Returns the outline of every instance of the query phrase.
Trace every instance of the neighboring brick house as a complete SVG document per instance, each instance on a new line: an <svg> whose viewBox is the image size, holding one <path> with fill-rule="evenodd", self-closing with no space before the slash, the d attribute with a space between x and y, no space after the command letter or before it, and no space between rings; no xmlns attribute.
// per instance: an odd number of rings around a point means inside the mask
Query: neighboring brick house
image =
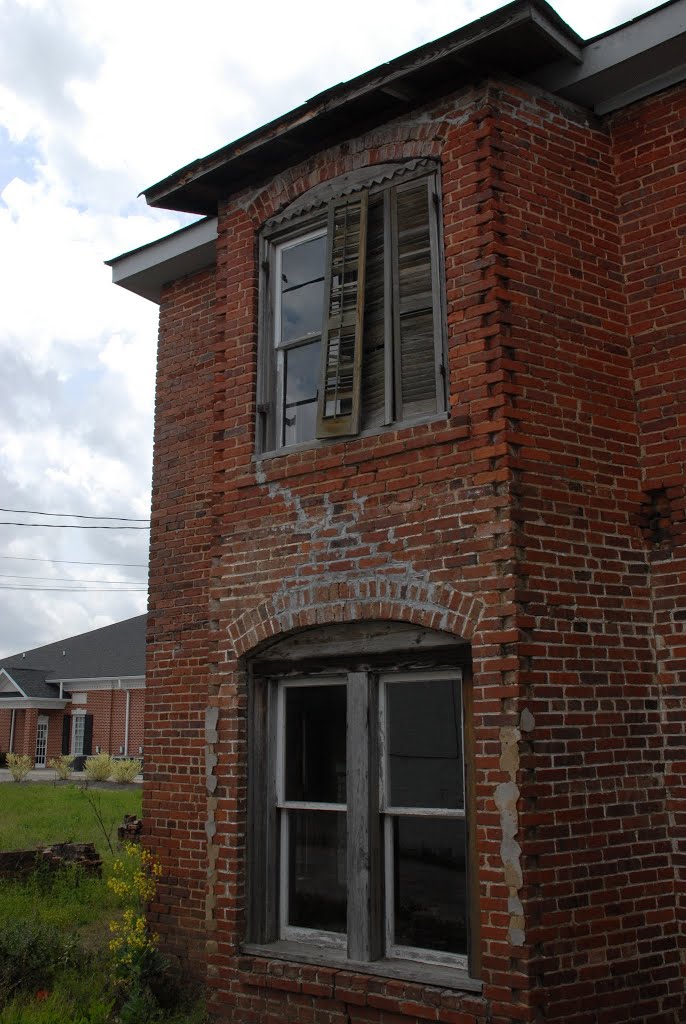
<svg viewBox="0 0 686 1024"><path fill-rule="evenodd" d="M145 820L165 873L151 916L163 944L209 983L211 1010L219 1021L318 1024L671 1022L685 1018L684 699L686 695L686 290L686 0L678 0L585 43L541 0L519 0L471 25L334 89L145 191L150 205L206 215L206 219L112 262L114 281L160 303L148 637Z"/></svg>
<svg viewBox="0 0 686 1024"><path fill-rule="evenodd" d="M75 767L80 769L86 756L102 751L117 755L139 756L143 751L146 615L139 616L28 651L0 659L0 751L32 756L36 768L45 768L50 759L63 753L76 755Z"/></svg>

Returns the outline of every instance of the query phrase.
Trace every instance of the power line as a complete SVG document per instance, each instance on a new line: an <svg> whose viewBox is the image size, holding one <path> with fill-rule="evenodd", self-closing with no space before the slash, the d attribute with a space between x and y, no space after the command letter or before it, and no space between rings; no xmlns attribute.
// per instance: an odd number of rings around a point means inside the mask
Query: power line
<svg viewBox="0 0 686 1024"><path fill-rule="evenodd" d="M66 587L34 587L28 586L0 584L0 590L25 591L52 592L85 593L106 593L110 594L123 593L147 593L147 588L134 588L114 590L105 588L100 589L96 588L90 588L76 587L72 588Z"/></svg>
<svg viewBox="0 0 686 1024"><path fill-rule="evenodd" d="M129 583L135 583L142 586L142 581L130 580L121 581L117 580L97 579L77 579L66 577L38 577L29 575L17 574L0 574L0 579L26 579L50 582L56 582L93 583L106 583L119 586Z"/></svg>
<svg viewBox="0 0 686 1024"><path fill-rule="evenodd" d="M0 559L23 560L57 564L71 564L122 567L137 567L148 568L147 563L104 563L91 561L71 560L48 559L26 556L0 555Z"/></svg>
<svg viewBox="0 0 686 1024"><path fill-rule="evenodd" d="M0 522L0 526L31 526L36 529L149 529L149 526L104 526L100 524L96 526L83 526L77 523L61 522Z"/></svg>
<svg viewBox="0 0 686 1024"><path fill-rule="evenodd" d="M149 518L141 519L126 517L83 515L68 513L61 513L45 512L32 510L5 508L0 508L0 512L7 512L19 514L26 514L46 516L66 518L71 518L95 520L105 520L131 522L139 522L150 523Z"/></svg>

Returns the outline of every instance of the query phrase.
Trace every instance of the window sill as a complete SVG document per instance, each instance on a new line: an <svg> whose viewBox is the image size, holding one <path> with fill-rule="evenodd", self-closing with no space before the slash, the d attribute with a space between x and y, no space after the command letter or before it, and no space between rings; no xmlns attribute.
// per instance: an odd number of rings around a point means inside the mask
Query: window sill
<svg viewBox="0 0 686 1024"><path fill-rule="evenodd" d="M464 969L407 960L381 959L371 962L351 961L343 950L281 940L267 945L244 943L241 948L243 954L269 959L340 969L348 972L401 980L426 985L475 993L482 993L482 982L470 977Z"/></svg>
<svg viewBox="0 0 686 1024"><path fill-rule="evenodd" d="M337 443L347 443L363 438L396 432L426 424L448 421L448 414L444 412L434 413L423 416L370 428L353 435L336 437L325 439L314 439L301 443L255 453L253 457L253 462L259 462L310 450L323 450Z"/></svg>

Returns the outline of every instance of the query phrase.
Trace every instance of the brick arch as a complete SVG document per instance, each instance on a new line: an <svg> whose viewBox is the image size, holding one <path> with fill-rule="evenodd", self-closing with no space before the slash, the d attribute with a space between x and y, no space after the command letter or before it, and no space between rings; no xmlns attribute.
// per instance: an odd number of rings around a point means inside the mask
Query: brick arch
<svg viewBox="0 0 686 1024"><path fill-rule="evenodd" d="M350 142L341 143L318 156L316 161L307 161L285 171L262 188L243 198L242 204L255 226L261 225L315 185L372 164L425 158L440 159L444 144L442 126L443 122L427 120L419 123L395 123L377 128Z"/></svg>
<svg viewBox="0 0 686 1024"><path fill-rule="evenodd" d="M281 591L255 608L248 609L230 624L228 633L236 658L243 658L280 636L313 626L366 621L397 621L441 631L468 642L472 639L484 610L483 601L471 594L464 594L421 581L411 583L373 577L368 579L342 580L298 588L286 595Z"/></svg>

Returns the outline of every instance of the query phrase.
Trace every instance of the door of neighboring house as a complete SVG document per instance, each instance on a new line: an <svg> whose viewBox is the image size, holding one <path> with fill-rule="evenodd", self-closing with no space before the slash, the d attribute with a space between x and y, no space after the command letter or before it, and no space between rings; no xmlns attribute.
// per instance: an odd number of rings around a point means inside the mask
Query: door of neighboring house
<svg viewBox="0 0 686 1024"><path fill-rule="evenodd" d="M48 727L48 716L39 716L37 723L35 760L35 768L45 768L47 755Z"/></svg>

